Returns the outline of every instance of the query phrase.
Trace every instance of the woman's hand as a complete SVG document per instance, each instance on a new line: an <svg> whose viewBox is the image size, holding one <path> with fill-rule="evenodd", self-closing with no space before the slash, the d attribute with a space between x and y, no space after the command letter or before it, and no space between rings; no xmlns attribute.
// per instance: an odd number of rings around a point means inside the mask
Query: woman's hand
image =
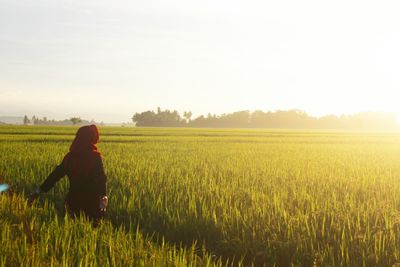
<svg viewBox="0 0 400 267"><path fill-rule="evenodd" d="M106 196L104 196L100 198L100 203L99 207L101 212L105 212L108 204L108 197Z"/></svg>
<svg viewBox="0 0 400 267"><path fill-rule="evenodd" d="M31 205L39 196L41 192L39 187L37 190L32 193L28 196L28 204Z"/></svg>

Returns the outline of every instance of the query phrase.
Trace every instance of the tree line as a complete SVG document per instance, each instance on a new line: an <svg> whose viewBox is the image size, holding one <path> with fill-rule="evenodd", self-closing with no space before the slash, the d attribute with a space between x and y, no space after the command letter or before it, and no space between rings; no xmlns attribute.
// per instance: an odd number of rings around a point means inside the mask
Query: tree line
<svg viewBox="0 0 400 267"><path fill-rule="evenodd" d="M344 115L340 116L330 115L319 117L310 116L306 112L299 110L288 110L268 111L266 112L259 110L252 112L248 110L219 115L209 113L207 116L202 115L192 119L192 112L184 112L181 117L178 111L158 108L155 112L151 110L139 113L135 113L131 120L139 127L196 127L219 128L282 128L305 129L365 129L392 129L397 128L397 118L395 114L383 112L363 112L351 115Z"/></svg>
<svg viewBox="0 0 400 267"><path fill-rule="evenodd" d="M90 121L82 119L79 117L72 117L68 119L60 120L49 119L46 117L41 118L34 115L30 119L26 114L23 119L23 124L26 125L59 125L59 126L76 125L99 124L92 120Z"/></svg>

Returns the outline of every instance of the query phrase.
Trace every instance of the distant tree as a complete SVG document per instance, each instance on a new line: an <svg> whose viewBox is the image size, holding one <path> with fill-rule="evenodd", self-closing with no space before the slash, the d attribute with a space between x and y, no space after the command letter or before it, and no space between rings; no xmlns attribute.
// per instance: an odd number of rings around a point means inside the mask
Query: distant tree
<svg viewBox="0 0 400 267"><path fill-rule="evenodd" d="M136 114L132 117L132 121L137 125L135 126L157 126L156 118L157 114L156 114L152 111L147 111L146 112L138 113L134 113Z"/></svg>
<svg viewBox="0 0 400 267"><path fill-rule="evenodd" d="M30 122L29 117L28 119L27 115L25 115L23 121L24 125L28 125Z"/></svg>
<svg viewBox="0 0 400 267"><path fill-rule="evenodd" d="M70 120L73 124L74 125L78 124L78 123L82 122L82 119L79 117L74 117L70 118Z"/></svg>
<svg viewBox="0 0 400 267"><path fill-rule="evenodd" d="M191 121L192 113L191 111L187 111L189 112L184 112L183 117L187 120L185 121L190 122Z"/></svg>
<svg viewBox="0 0 400 267"><path fill-rule="evenodd" d="M157 108L157 114L153 111L146 111L141 113L137 113L132 117L132 121L138 126L151 127L177 127L186 126L186 121L182 119L177 110L172 111L168 110L161 110L161 108Z"/></svg>
<svg viewBox="0 0 400 267"><path fill-rule="evenodd" d="M38 125L40 123L40 119L34 115L32 118L32 122L34 125Z"/></svg>

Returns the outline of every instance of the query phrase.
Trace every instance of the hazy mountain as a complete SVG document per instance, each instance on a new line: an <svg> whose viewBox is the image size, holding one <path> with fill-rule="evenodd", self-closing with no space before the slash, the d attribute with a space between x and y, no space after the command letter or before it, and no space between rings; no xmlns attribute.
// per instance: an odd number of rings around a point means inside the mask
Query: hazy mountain
<svg viewBox="0 0 400 267"><path fill-rule="evenodd" d="M3 122L1 123L10 124L23 124L23 117L9 116L0 116L0 123Z"/></svg>

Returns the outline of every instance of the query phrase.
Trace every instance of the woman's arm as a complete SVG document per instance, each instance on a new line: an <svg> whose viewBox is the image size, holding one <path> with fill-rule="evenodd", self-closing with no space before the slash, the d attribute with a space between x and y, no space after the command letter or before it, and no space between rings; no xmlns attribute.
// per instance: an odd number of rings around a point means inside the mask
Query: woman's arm
<svg viewBox="0 0 400 267"><path fill-rule="evenodd" d="M104 171L104 169L101 156L100 158L99 156L96 168L95 176L96 178L98 188L98 192L100 196L106 196L107 194L107 177Z"/></svg>
<svg viewBox="0 0 400 267"><path fill-rule="evenodd" d="M38 197L40 193L49 191L60 179L66 175L66 171L65 169L67 156L66 156L61 164L56 167L49 175L46 179L41 185L41 186L36 189L33 193L29 195L29 203L31 203Z"/></svg>
<svg viewBox="0 0 400 267"><path fill-rule="evenodd" d="M100 196L100 200L99 207L102 212L105 212L108 204L107 189L107 177L104 171L104 169L101 156L100 158L99 156L98 162L96 168L95 176L97 180L98 190Z"/></svg>
<svg viewBox="0 0 400 267"><path fill-rule="evenodd" d="M64 167L63 164L60 164L54 169L42 184L39 188L40 192L46 192L50 190L60 179L66 175L66 172Z"/></svg>

